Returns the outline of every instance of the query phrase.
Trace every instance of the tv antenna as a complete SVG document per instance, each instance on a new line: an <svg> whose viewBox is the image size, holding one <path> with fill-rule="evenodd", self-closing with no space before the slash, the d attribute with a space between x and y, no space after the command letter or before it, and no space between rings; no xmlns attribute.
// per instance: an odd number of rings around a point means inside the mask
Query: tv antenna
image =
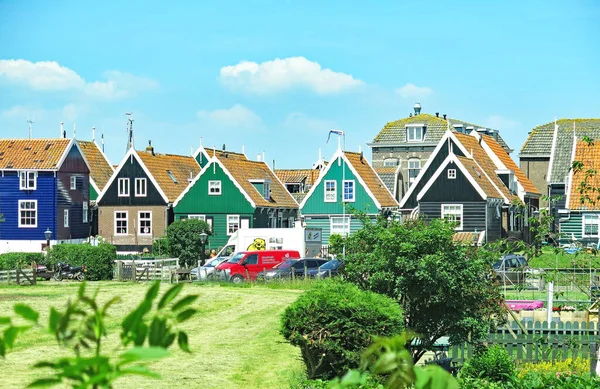
<svg viewBox="0 0 600 389"><path fill-rule="evenodd" d="M128 112L124 114L124 116L128 116L127 126L128 138L128 142L127 149L126 151L133 147L133 123L134 121L133 116L133 112Z"/></svg>
<svg viewBox="0 0 600 389"><path fill-rule="evenodd" d="M29 117L27 118L27 122L29 125L29 139L32 139L32 126L34 122L35 116L33 116L33 119L29 119Z"/></svg>

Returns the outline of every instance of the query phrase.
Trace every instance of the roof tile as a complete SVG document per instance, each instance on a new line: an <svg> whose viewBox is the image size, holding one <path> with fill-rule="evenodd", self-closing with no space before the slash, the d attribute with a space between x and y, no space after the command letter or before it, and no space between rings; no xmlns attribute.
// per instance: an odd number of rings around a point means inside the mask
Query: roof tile
<svg viewBox="0 0 600 389"><path fill-rule="evenodd" d="M0 170L24 169L41 170L47 170L57 169L61 158L65 152L67 147L72 139L56 138L58 139L0 139Z"/></svg>
<svg viewBox="0 0 600 389"><path fill-rule="evenodd" d="M600 210L600 193L592 190L589 188L600 189L600 175L597 174L586 177L588 171L593 170L600 171L600 142L593 142L589 145L587 141L580 140L577 142L574 160L583 163L583 168L579 171L573 171L570 188L569 201L569 209L576 210Z"/></svg>
<svg viewBox="0 0 600 389"><path fill-rule="evenodd" d="M201 168L193 157L169 154L160 154L147 151L137 151L138 155L167 197L169 202L174 202L183 191L189 184L188 179L197 175Z"/></svg>
<svg viewBox="0 0 600 389"><path fill-rule="evenodd" d="M363 158L361 153L349 152L345 151L345 155L349 162L382 207L388 208L393 207L398 207L398 204L386 186L365 158Z"/></svg>
<svg viewBox="0 0 600 389"><path fill-rule="evenodd" d="M77 141L90 167L90 177L95 183L99 190L102 191L114 172L112 165L108 161L95 142L85 141Z"/></svg>

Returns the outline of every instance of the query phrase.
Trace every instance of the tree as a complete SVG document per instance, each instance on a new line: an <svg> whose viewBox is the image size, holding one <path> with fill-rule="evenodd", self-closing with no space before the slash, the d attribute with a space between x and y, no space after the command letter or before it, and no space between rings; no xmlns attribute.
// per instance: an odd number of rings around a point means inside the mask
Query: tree
<svg viewBox="0 0 600 389"><path fill-rule="evenodd" d="M167 234L169 245L169 255L179 258L180 264L188 267L196 263L201 257L201 253L203 248L200 239L200 233L205 233L211 236L210 226L204 221L196 219L184 219L173 222L167 229Z"/></svg>
<svg viewBox="0 0 600 389"><path fill-rule="evenodd" d="M402 222L379 219L374 224L362 215L363 220L364 227L346 239L345 278L364 289L383 294L395 299L403 308L405 327L419 334L418 348L410 342L409 347L415 363L441 336L449 336L451 342L476 342L482 340L495 325L495 320L503 320L504 314L502 306L503 298L489 276L496 254L485 249L455 244L453 238L455 224L437 218L427 223L421 219Z"/></svg>

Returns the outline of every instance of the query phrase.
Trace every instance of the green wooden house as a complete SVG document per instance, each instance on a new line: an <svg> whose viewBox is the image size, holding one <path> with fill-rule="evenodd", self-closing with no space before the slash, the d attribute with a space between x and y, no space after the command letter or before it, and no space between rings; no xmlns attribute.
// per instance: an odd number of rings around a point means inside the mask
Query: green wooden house
<svg viewBox="0 0 600 389"><path fill-rule="evenodd" d="M378 215L389 216L398 209L398 204L372 167L364 157L362 153L346 152L338 150L300 205L301 214L306 227L322 228L323 244L328 244L330 234L350 234L361 228L361 222L351 214L355 211L361 211L375 219Z"/></svg>
<svg viewBox="0 0 600 389"><path fill-rule="evenodd" d="M247 159L245 154L219 150L201 148L193 155L203 168L174 203L174 219L196 218L204 220L211 226L213 234L209 239L208 249L217 249L224 246L235 231L241 228L282 228L293 227L298 214L298 205L293 198L266 163Z"/></svg>

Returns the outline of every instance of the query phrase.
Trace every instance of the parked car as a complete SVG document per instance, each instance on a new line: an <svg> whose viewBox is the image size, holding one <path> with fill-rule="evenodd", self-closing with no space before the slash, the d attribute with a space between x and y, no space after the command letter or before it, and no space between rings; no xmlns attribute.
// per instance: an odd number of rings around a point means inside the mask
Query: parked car
<svg viewBox="0 0 600 389"><path fill-rule="evenodd" d="M339 272L343 266L343 262L337 259L333 259L328 261L322 265L315 271L313 276L318 278L322 278L333 277L339 275Z"/></svg>
<svg viewBox="0 0 600 389"><path fill-rule="evenodd" d="M262 280L267 280L290 278L294 277L299 278L314 277L319 267L327 262L325 259L315 258L303 258L301 259L291 259L273 267L271 270L263 271L257 275L257 279Z"/></svg>
<svg viewBox="0 0 600 389"><path fill-rule="evenodd" d="M505 283L508 285L525 283L527 270L529 269L528 263L524 256L515 254L508 254L503 256L493 264L493 269L495 273L495 280L501 283Z"/></svg>
<svg viewBox="0 0 600 389"><path fill-rule="evenodd" d="M278 264L290 259L300 259L300 255L298 251L294 250L262 250L258 251L244 251L236 253L229 259L216 267L216 275L220 278L236 283L240 283L246 280L255 280L258 274L262 271L270 270Z"/></svg>
<svg viewBox="0 0 600 389"><path fill-rule="evenodd" d="M214 276L216 266L225 261L229 259L228 257L215 257L207 260L207 262L199 268L197 267L190 270L190 278L197 280L208 280L213 278Z"/></svg>

